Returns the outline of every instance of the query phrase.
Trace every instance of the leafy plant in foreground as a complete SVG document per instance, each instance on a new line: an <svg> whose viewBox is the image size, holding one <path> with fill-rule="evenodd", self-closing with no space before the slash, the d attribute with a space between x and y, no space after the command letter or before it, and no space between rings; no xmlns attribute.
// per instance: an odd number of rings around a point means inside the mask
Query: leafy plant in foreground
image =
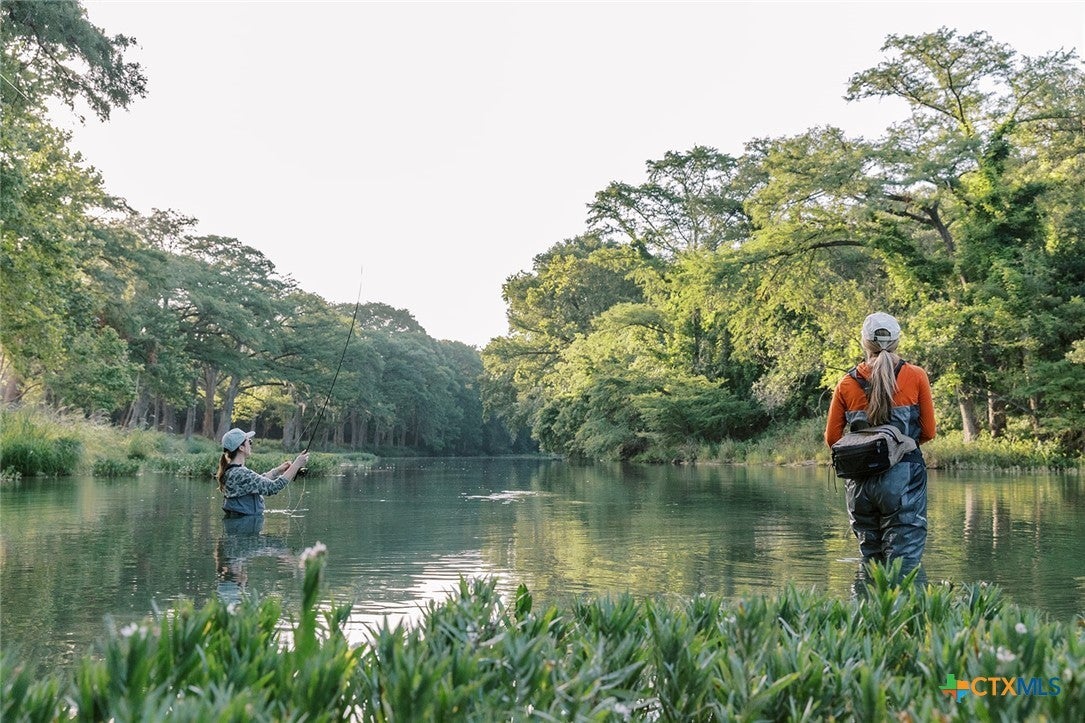
<svg viewBox="0 0 1085 723"><path fill-rule="evenodd" d="M6 653L0 656L4 720L320 720L657 720L1081 720L1085 710L1085 634L1083 628L1050 621L1040 614L1005 603L996 587L925 585L892 569L872 568L866 587L850 601L790 588L775 596L750 596L734 600L705 595L681 602L620 596L537 606L523 585L508 606L492 580L462 580L444 603L430 603L418 625L376 625L365 642L352 647L342 632L351 607L320 602L320 583L326 552L320 543L301 555L305 569L300 610L286 615L276 600L228 605L215 598L198 610L190 603L112 633L95 656L84 657L70 680L55 676L35 680ZM1044 681L1046 695L948 696L941 689L949 675L961 680L1000 678Z"/></svg>

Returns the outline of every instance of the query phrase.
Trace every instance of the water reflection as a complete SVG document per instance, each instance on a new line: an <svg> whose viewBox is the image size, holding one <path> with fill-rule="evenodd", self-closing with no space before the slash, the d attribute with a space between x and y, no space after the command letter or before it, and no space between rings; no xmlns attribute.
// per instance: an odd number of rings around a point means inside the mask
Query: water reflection
<svg viewBox="0 0 1085 723"><path fill-rule="evenodd" d="M362 586L369 591L356 598L350 617L343 630L348 640L354 644L371 639L373 627L384 625L410 625L419 621L429 607L457 594L460 579L493 578L497 580L497 592L507 599L513 592L504 571L486 563L478 550L446 555L422 562L412 569L410 575L395 583L402 575L402 569L388 569L381 571L388 576L372 580L370 586Z"/></svg>
<svg viewBox="0 0 1085 723"><path fill-rule="evenodd" d="M285 539L277 536L263 534L264 515L249 515L240 517L227 517L223 519L223 534L218 538L214 552L215 565L217 572L217 592L220 599L227 604L237 604L245 597L248 578L247 567L251 561L257 558L271 558L286 566L296 566L298 562L297 556L291 551Z"/></svg>

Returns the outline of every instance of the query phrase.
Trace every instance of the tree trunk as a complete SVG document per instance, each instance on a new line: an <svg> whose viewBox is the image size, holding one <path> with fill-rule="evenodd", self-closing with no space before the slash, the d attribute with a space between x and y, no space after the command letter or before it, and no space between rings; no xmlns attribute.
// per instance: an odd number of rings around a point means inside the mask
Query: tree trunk
<svg viewBox="0 0 1085 723"><path fill-rule="evenodd" d="M1029 396L1028 401L1030 422L1031 428L1034 434L1039 435L1041 431L1039 411L1040 405L1039 399L1037 395L1034 394Z"/></svg>
<svg viewBox="0 0 1085 723"><path fill-rule="evenodd" d="M131 429L138 429L146 427L147 414L151 401L150 397L146 389L144 388L138 391L127 421L126 428Z"/></svg>
<svg viewBox="0 0 1085 723"><path fill-rule="evenodd" d="M184 429L184 437L186 441L190 439L195 432L196 408L195 403L189 405L186 411L186 415Z"/></svg>
<svg viewBox="0 0 1085 723"><path fill-rule="evenodd" d="M209 438L214 438L215 429L214 420L214 413L215 393L218 377L217 370L211 367L205 367L203 382L204 386L204 409L201 433Z"/></svg>
<svg viewBox="0 0 1085 723"><path fill-rule="evenodd" d="M13 404L18 398L19 394L19 376L12 365L10 357L0 349L0 386L2 386L2 400L5 405Z"/></svg>
<svg viewBox="0 0 1085 723"><path fill-rule="evenodd" d="M21 394L20 389L18 389L18 377L12 372L8 372L8 375L4 377L3 384L3 404L12 404L17 401Z"/></svg>
<svg viewBox="0 0 1085 723"><path fill-rule="evenodd" d="M220 439L233 425L233 409L240 384L240 379L239 375L235 374L230 377L229 382L225 391L222 409L220 415L218 427L215 433L215 438Z"/></svg>
<svg viewBox="0 0 1085 723"><path fill-rule="evenodd" d="M978 420L976 416L975 401L973 397L958 389L959 408L962 420L962 425L963 439L965 443L969 443L973 442L978 438L979 430Z"/></svg>
<svg viewBox="0 0 1085 723"><path fill-rule="evenodd" d="M1002 436L1005 430L1006 424L1006 413L1005 402L990 390L987 391L987 402L988 424L991 436L997 438Z"/></svg>
<svg viewBox="0 0 1085 723"><path fill-rule="evenodd" d="M284 418L282 443L285 450L290 451L297 449L299 446L299 440L301 421L301 408L297 405L293 405L290 415Z"/></svg>
<svg viewBox="0 0 1085 723"><path fill-rule="evenodd" d="M344 427L343 420L337 416L334 420L335 423L333 429L333 444L340 447L344 445Z"/></svg>
<svg viewBox="0 0 1085 723"><path fill-rule="evenodd" d="M184 441L190 441L196 430L196 390L200 383L198 379L193 378L189 389L190 399L189 406L184 412Z"/></svg>
<svg viewBox="0 0 1085 723"><path fill-rule="evenodd" d="M697 374L702 374L705 368L703 347L704 341L704 335L702 325L702 313L700 308L693 309L691 320L691 331L692 341L691 358L692 362L691 367L692 373Z"/></svg>

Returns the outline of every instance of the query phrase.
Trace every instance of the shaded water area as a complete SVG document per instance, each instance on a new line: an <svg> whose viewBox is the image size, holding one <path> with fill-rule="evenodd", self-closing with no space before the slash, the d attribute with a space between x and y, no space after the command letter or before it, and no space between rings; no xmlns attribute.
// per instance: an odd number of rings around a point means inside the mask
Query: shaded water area
<svg viewBox="0 0 1085 723"><path fill-rule="evenodd" d="M399 460L329 478L302 478L268 501L270 512L261 520L224 520L213 481L151 475L122 479L27 480L0 488L0 644L45 670L67 666L106 633L187 598L201 604L211 597L280 596L289 615L300 595L299 554L319 541L328 546L327 593L338 602L354 601L349 635L360 643L370 622L416 619L427 602L442 600L462 576L494 576L505 593L525 582L539 605L583 594L631 593L640 596L737 595L771 593L789 584L850 598L858 567L857 545L848 531L842 488L822 468L622 466L519 459ZM1085 482L1080 476L930 472L930 536L924 561L929 581L997 582L1012 601L1043 610L1065 622L1085 612Z"/></svg>

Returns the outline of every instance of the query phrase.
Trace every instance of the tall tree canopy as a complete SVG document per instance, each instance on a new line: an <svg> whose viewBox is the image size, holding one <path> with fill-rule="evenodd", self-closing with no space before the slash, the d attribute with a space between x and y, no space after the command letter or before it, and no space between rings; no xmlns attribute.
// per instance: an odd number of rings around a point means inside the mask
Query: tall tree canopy
<svg viewBox="0 0 1085 723"><path fill-rule="evenodd" d="M510 450L516 442L498 423L483 419L478 384L482 364L476 349L431 339L408 311L373 302L360 307L356 333L349 346L353 307L335 305L295 287L264 255L241 240L196 232L197 220L168 209L142 216L105 192L101 176L68 147L70 137L50 124L45 109L55 100L79 113L84 104L102 120L146 93L146 81L141 68L124 57L135 41L125 35L109 35L91 24L79 2L4 2L0 11L0 98L5 112L0 137L0 305L0 370L6 402L36 400L109 418L131 427L152 427L218 438L230 425L246 423L266 436L280 436L286 448L306 443L424 452L495 453ZM325 406L323 424L314 423Z"/></svg>
<svg viewBox="0 0 1085 723"><path fill-rule="evenodd" d="M46 98L57 98L76 110L78 100L83 100L100 119L107 120L113 108L126 108L135 99L146 94L146 79L139 64L125 60L124 52L137 43L134 38L122 35L109 36L89 22L84 8L74 0L53 0L46 2L31 0L6 0L0 8L0 37L3 43L0 88L0 98L7 114L13 111L40 110Z"/></svg>
<svg viewBox="0 0 1085 723"><path fill-rule="evenodd" d="M860 355L856 331L864 315L878 308L898 314L908 329L906 356L925 365L935 379L943 426L960 426L966 440L1022 429L1080 451L1085 441L1085 381L1079 353L1085 334L1085 248L1082 244L1085 149L1085 85L1079 61L1072 51L1025 57L981 32L964 35L945 28L926 34L887 37L883 62L850 78L848 99L894 98L904 102L908 114L874 141L852 138L837 128L817 127L791 137L753 139L739 159L700 146L649 164L646 184L612 183L589 204L588 228L631 253L622 275L638 292L611 299L594 285L569 306L590 315L553 314L556 295L529 295L521 290L545 288L556 267L542 266L505 284L511 333L484 349L490 404L509 418L529 421L544 448L597 456L670 457L685 441L706 442L747 433L764 417L789 419L823 412L825 392ZM583 258L569 256L559 278L572 279L590 266ZM566 325L564 334L548 333L557 318Z"/></svg>

